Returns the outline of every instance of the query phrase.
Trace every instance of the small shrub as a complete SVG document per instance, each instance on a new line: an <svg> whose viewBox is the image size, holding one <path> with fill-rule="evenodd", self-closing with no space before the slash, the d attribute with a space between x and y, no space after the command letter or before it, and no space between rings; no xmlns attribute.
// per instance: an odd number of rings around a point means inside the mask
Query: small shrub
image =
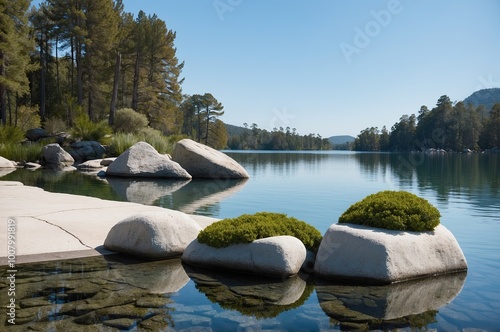
<svg viewBox="0 0 500 332"><path fill-rule="evenodd" d="M56 117L51 117L44 122L43 127L49 134L55 134L68 131L67 130L67 126L65 121L60 118Z"/></svg>
<svg viewBox="0 0 500 332"><path fill-rule="evenodd" d="M432 231L440 222L440 212L426 200L408 192L400 191L384 191L370 195L349 207L339 218L339 223L349 223L393 230L412 231Z"/></svg>
<svg viewBox="0 0 500 332"><path fill-rule="evenodd" d="M137 112L132 109L128 108L123 108L117 110L115 114L114 127L115 132L130 133L135 133L148 126L148 121L147 117L143 114Z"/></svg>
<svg viewBox="0 0 500 332"><path fill-rule="evenodd" d="M0 125L0 144L21 143L25 138L25 131L24 131L19 127L12 126L6 125L4 126Z"/></svg>
<svg viewBox="0 0 500 332"><path fill-rule="evenodd" d="M322 237L321 233L314 227L304 222L288 216L284 214L264 212L260 212L252 215L246 214L230 219L225 219L210 225L198 234L198 241L213 247L218 248L240 243L249 243L255 240L268 237L286 235L294 236L303 242L306 248L314 252L318 250Z"/></svg>
<svg viewBox="0 0 500 332"><path fill-rule="evenodd" d="M76 119L72 128L71 133L74 138L87 141L98 141L104 144L108 143L106 141L112 131L108 124L106 120L98 122L94 122L89 119L88 115L84 114L80 114Z"/></svg>
<svg viewBox="0 0 500 332"><path fill-rule="evenodd" d="M17 124L24 132L32 128L41 128L41 119L39 113L39 106L29 106L23 105L19 107L17 115Z"/></svg>

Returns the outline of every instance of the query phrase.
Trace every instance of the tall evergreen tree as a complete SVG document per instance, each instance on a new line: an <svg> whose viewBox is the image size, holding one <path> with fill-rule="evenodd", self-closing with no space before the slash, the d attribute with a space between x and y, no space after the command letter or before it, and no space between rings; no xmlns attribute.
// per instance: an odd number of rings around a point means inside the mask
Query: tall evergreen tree
<svg viewBox="0 0 500 332"><path fill-rule="evenodd" d="M14 99L19 95L23 95L29 92L29 82L27 73L35 69L30 60L30 53L34 48L33 40L30 36L29 32L28 17L28 11L31 1L29 0L0 0L0 121L2 125L7 124L7 113L10 106L7 102L8 95ZM12 115L9 120L12 122Z"/></svg>

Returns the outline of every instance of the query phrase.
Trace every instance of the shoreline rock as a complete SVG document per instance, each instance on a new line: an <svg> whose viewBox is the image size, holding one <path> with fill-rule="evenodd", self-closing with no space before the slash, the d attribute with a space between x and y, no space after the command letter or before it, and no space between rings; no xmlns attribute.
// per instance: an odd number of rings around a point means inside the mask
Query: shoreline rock
<svg viewBox="0 0 500 332"><path fill-rule="evenodd" d="M238 163L234 159L219 151L190 139L183 139L175 144L172 159L178 163L190 174L195 178L228 179L232 179L249 178L247 171Z"/></svg>
<svg viewBox="0 0 500 332"><path fill-rule="evenodd" d="M145 213L129 217L119 222L111 228L104 242L104 247L109 250L129 254L140 257L152 259L163 259L181 256L186 248L197 236L201 228L197 223L186 214L171 210L160 213Z"/></svg>
<svg viewBox="0 0 500 332"><path fill-rule="evenodd" d="M135 177L173 178L190 179L193 177L176 162L170 160L167 156L159 154L151 145L145 142L138 142L124 152L112 162L109 165L107 169L106 174L110 176Z"/></svg>
<svg viewBox="0 0 500 332"><path fill-rule="evenodd" d="M324 236L317 255L314 270L317 275L324 278L366 282L381 284L386 284L428 276L467 270L467 262L461 249L452 233L442 225L438 225L433 232L408 232L387 230L352 224L332 224Z"/></svg>
<svg viewBox="0 0 500 332"><path fill-rule="evenodd" d="M190 265L223 269L254 274L259 274L269 276L275 276L285 278L297 274L300 270L306 258L306 248L300 240L291 236L276 236L256 240L251 243L247 243L232 245L222 248L217 248L211 247L205 244L199 243L197 239L188 245L182 256L182 261Z"/></svg>

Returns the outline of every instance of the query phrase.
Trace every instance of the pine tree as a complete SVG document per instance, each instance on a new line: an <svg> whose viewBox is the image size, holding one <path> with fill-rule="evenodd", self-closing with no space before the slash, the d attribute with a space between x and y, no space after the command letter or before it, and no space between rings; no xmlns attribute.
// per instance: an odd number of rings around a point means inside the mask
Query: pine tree
<svg viewBox="0 0 500 332"><path fill-rule="evenodd" d="M36 68L30 61L30 53L34 48L33 40L30 36L29 32L28 17L28 11L31 1L29 0L0 0L0 115L1 124L7 124L7 113L10 106L7 102L7 97L12 95L14 97L25 94L29 92L29 82L27 74ZM12 115L8 121L12 122Z"/></svg>

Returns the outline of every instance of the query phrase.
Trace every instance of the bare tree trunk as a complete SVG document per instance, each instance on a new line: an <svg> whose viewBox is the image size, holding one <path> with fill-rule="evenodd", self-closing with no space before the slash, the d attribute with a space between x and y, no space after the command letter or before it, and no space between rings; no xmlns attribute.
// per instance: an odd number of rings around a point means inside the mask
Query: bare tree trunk
<svg viewBox="0 0 500 332"><path fill-rule="evenodd" d="M7 116L6 109L6 91L5 86L4 84L0 84L0 105L1 119L1 123L2 125L6 125L6 114ZM6 73L5 66L5 56L1 51L0 53L0 62L2 63L0 67L0 76L4 77Z"/></svg>
<svg viewBox="0 0 500 332"><path fill-rule="evenodd" d="M136 110L137 112L138 108L138 95L139 75L139 55L137 52L134 70L133 84L132 97L132 106L131 104L132 109Z"/></svg>
<svg viewBox="0 0 500 332"><path fill-rule="evenodd" d="M110 112L108 122L110 126L114 125L116 106L116 104L118 96L118 90L120 75L121 54L118 51L116 59L114 76L113 87L112 97L111 101Z"/></svg>

